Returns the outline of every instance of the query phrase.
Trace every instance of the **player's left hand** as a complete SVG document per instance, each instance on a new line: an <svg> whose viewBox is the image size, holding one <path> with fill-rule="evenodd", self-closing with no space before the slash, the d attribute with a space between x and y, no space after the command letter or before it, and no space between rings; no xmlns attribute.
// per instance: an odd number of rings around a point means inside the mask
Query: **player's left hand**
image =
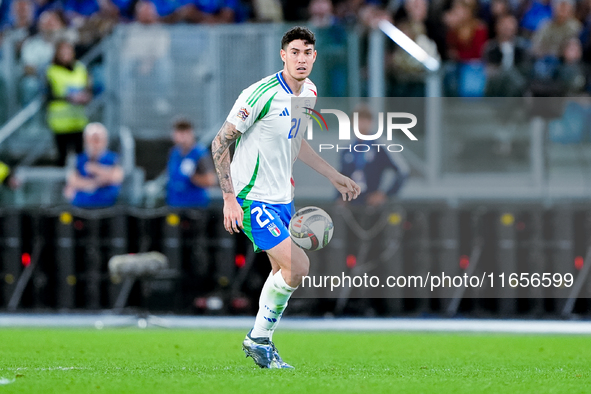
<svg viewBox="0 0 591 394"><path fill-rule="evenodd" d="M357 198L361 192L361 188L351 179L339 173L335 179L331 179L331 182L334 186L341 194L344 201L350 201Z"/></svg>

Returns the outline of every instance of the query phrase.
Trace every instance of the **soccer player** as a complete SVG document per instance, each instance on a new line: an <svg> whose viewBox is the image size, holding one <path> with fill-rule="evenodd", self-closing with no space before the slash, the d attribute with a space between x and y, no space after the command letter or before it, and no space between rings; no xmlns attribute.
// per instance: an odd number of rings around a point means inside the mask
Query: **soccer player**
<svg viewBox="0 0 591 394"><path fill-rule="evenodd" d="M309 97L313 107L317 94L316 87L308 78L316 58L314 34L306 28L294 27L285 33L281 42L280 56L284 64L283 70L265 78L247 88L241 93L222 127L212 143L212 153L223 194L224 206L223 211L225 229L232 234L242 230L254 244L255 251L267 252L272 270L264 285L260 296L259 307L254 326L243 342L243 351L262 368L293 368L282 360L272 341L272 336L292 294L300 284L303 276L308 275L309 261L304 251L296 246L289 237L288 226L293 211L292 166L298 158L328 179L341 194L344 201L356 198L360 192L359 186L349 178L341 174L320 157L303 138L304 130L297 130L295 125L308 124L300 121L304 114L291 113L291 97ZM228 147L232 144L237 144L232 161Z"/></svg>

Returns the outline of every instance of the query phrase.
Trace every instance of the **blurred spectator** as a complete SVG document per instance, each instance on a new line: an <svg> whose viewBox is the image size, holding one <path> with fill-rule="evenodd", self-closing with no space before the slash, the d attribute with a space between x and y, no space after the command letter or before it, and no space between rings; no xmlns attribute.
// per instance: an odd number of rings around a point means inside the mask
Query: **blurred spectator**
<svg viewBox="0 0 591 394"><path fill-rule="evenodd" d="M505 15L512 14L512 9L511 4L509 0L492 0L484 7L484 15L483 19L486 21L489 39L495 38L496 34L496 28L497 22L499 18Z"/></svg>
<svg viewBox="0 0 591 394"><path fill-rule="evenodd" d="M5 162L0 161L0 185L5 185L12 189L16 189L20 186L20 182L13 174L9 166Z"/></svg>
<svg viewBox="0 0 591 394"><path fill-rule="evenodd" d="M476 18L477 5L476 0L454 0L452 8L443 15L448 30L446 38L447 42L448 54L449 59L456 61L463 61L478 60L481 58L483 49L488 37L488 32L486 27L481 21Z"/></svg>
<svg viewBox="0 0 591 394"><path fill-rule="evenodd" d="M52 63L46 71L48 90L47 123L55 136L59 156L57 163L61 166L65 165L68 149L72 146L77 153L82 152L83 148L82 132L88 122L85 112L85 105L91 101L90 79L85 66L75 59L73 45L66 41L61 41L56 45L55 55Z"/></svg>
<svg viewBox="0 0 591 394"><path fill-rule="evenodd" d="M586 76L588 71L582 61L582 46L580 41L577 37L573 37L564 44L561 58L561 62L557 74L557 78L560 83L564 85L565 96L570 97L584 93L587 84L587 80Z"/></svg>
<svg viewBox="0 0 591 394"><path fill-rule="evenodd" d="M447 49L446 34L447 30L442 16L451 6L451 0L429 0L428 15L425 23L427 30L427 34L429 38L436 42L438 51L443 60L447 60Z"/></svg>
<svg viewBox="0 0 591 394"><path fill-rule="evenodd" d="M10 23L11 14L11 6L10 8L11 2L9 1L1 1L0 4L0 34L3 30L7 29Z"/></svg>
<svg viewBox="0 0 591 394"><path fill-rule="evenodd" d="M79 27L85 24L86 20L94 16L98 16L109 19L118 19L122 14L128 13L129 10L134 0L63 0L63 9L67 17L73 25Z"/></svg>
<svg viewBox="0 0 591 394"><path fill-rule="evenodd" d="M79 52L87 50L102 38L109 34L120 19L122 10L130 9L132 0L64 0L63 9L70 24L79 30L79 40L77 41Z"/></svg>
<svg viewBox="0 0 591 394"><path fill-rule="evenodd" d="M23 43L21 50L21 61L24 71L24 75L20 83L21 97L21 101L23 105L31 101L36 95L40 93L42 84L41 81L47 67L51 62L55 54L55 47L58 41L67 40L71 42L75 41L77 34L72 30L67 30L64 22L57 11L53 10L48 10L41 14L38 23L38 33L26 39Z"/></svg>
<svg viewBox="0 0 591 394"><path fill-rule="evenodd" d="M324 93L327 97L343 97L347 96L348 90L348 85L347 80L348 76L347 63L347 33L344 25L340 23L334 14L334 10L332 0L312 0L309 5L308 10L309 18L308 23L315 29L316 41L316 49L324 55L319 61L315 79L316 79L318 89Z"/></svg>
<svg viewBox="0 0 591 394"><path fill-rule="evenodd" d="M389 11L383 8L378 4L369 3L361 8L359 12L358 18L358 22L364 26L374 29L378 27L378 23L383 20L389 21L391 23L393 22L393 18Z"/></svg>
<svg viewBox="0 0 591 394"><path fill-rule="evenodd" d="M281 2L278 0L252 0L252 5L253 9L254 17L257 22L283 22L284 16ZM238 18L239 20L242 18Z"/></svg>
<svg viewBox="0 0 591 394"><path fill-rule="evenodd" d="M169 20L164 20L167 22L177 22L178 20L174 19L173 14L177 11L179 7L179 3L177 1L165 0L141 0L135 3L135 10L136 20L138 20L138 7L139 3L148 2L152 4L155 8L157 19L164 18L173 18Z"/></svg>
<svg viewBox="0 0 591 394"><path fill-rule="evenodd" d="M35 19L38 20L41 14L47 10L62 11L62 0L33 0L35 8Z"/></svg>
<svg viewBox="0 0 591 394"><path fill-rule="evenodd" d="M451 96L472 97L483 96L486 80L486 75L481 59L485 43L488 39L488 31L483 22L476 18L477 8L476 0L454 0L451 9L444 14L443 18L448 30L446 36L447 55L449 59L454 61L446 66L445 82L446 94Z"/></svg>
<svg viewBox="0 0 591 394"><path fill-rule="evenodd" d="M216 185L216 177L210 151L206 146L196 142L194 131L191 122L185 119L180 119L174 122L172 138L175 145L170 154L168 164L167 205L175 207L206 207L209 203L207 188Z"/></svg>
<svg viewBox="0 0 591 394"><path fill-rule="evenodd" d="M175 12L176 19L194 23L207 23L211 24L224 23L231 23L235 21L236 15L239 11L239 0L180 0L179 7ZM172 20L164 20L169 22Z"/></svg>
<svg viewBox="0 0 591 394"><path fill-rule="evenodd" d="M389 153L383 148L378 151L373 149L367 152L345 151L342 154L340 160L342 174L351 178L361 187L361 193L360 197L351 203L366 204L372 206L377 206L381 205L387 201L388 197L392 197L397 194L409 175L409 168L406 162L399 153ZM360 105L353 111L358 113L358 128L359 132L365 135L374 134L374 116L370 108L366 105ZM395 174L394 181L387 191L381 191L384 173L388 170L393 170ZM368 142L357 139L355 144Z"/></svg>
<svg viewBox="0 0 591 394"><path fill-rule="evenodd" d="M335 13L337 17L342 24L352 25L358 23L363 12L364 8L366 8L366 0L343 0L336 5Z"/></svg>
<svg viewBox="0 0 591 394"><path fill-rule="evenodd" d="M8 25L6 27L11 30L11 35L15 41L17 52L19 52L21 44L26 38L35 33L35 27L36 29L34 14L34 5L31 0L13 0L10 7L10 17Z"/></svg>
<svg viewBox="0 0 591 394"><path fill-rule="evenodd" d="M33 2L30 0L13 0L11 4L10 11L10 25L9 27L13 30L21 30L25 31L27 35L34 32L35 24L35 14L34 12L35 8Z"/></svg>
<svg viewBox="0 0 591 394"><path fill-rule="evenodd" d="M156 5L153 1L137 1L135 8L135 21L136 21L143 25L151 25L159 23L159 14Z"/></svg>
<svg viewBox="0 0 591 394"><path fill-rule="evenodd" d="M98 0L63 0L63 9L69 22L76 27L81 27L85 23L86 19L99 12L101 8L100 8ZM109 0L104 3L112 5Z"/></svg>
<svg viewBox="0 0 591 394"><path fill-rule="evenodd" d="M582 31L580 37L581 43L585 52L591 43L591 0L581 0L577 2L576 13L576 18L581 21L583 26ZM583 60L588 63L589 59L584 55Z"/></svg>
<svg viewBox="0 0 591 394"><path fill-rule="evenodd" d="M517 36L518 24L517 20L513 15L507 14L498 18L496 26L496 38L491 40L486 44L483 57L486 66L487 78L487 82L485 90L487 96L496 97L518 97L523 95L527 86L527 77L529 77L531 63L529 52L528 44L526 40Z"/></svg>
<svg viewBox="0 0 591 394"><path fill-rule="evenodd" d="M118 155L108 150L108 133L105 127L99 123L89 123L84 130L84 153L77 155L76 166L68 176L66 186L64 190L64 195L74 206L86 208L96 208L113 206L116 202L124 176L123 170L119 163Z"/></svg>
<svg viewBox="0 0 591 394"><path fill-rule="evenodd" d="M522 34L528 38L543 25L552 18L552 11L551 0L531 0L523 2L523 11L518 14L522 15L520 21L520 26L522 30Z"/></svg>
<svg viewBox="0 0 591 394"><path fill-rule="evenodd" d="M334 14L334 10L332 0L312 0L309 5L309 16L310 14L309 23L315 28L323 28L332 26L337 23L337 19Z"/></svg>
<svg viewBox="0 0 591 394"><path fill-rule="evenodd" d="M396 48L392 57L389 70L393 89L390 95L401 97L421 97L425 95L424 87L425 67L416 59L400 48ZM397 27L414 41L430 55L439 60L440 58L435 42L428 37L425 22L428 11L428 4L427 0L405 0L406 18L397 23Z"/></svg>
<svg viewBox="0 0 591 394"><path fill-rule="evenodd" d="M128 88L123 89L124 94L123 101L124 105L133 101L125 96L137 94L133 89L134 84L136 89L143 88L151 95L145 98L152 100L154 111L161 115L168 115L172 108L170 101L172 93L173 63L170 54L170 47L171 43L170 32L160 23L156 7L152 1L139 1L136 5L135 22L128 26L126 38L123 44L122 57L122 81Z"/></svg>
<svg viewBox="0 0 591 394"><path fill-rule="evenodd" d="M544 24L532 37L532 52L534 56L538 58L551 57L558 58L562 52L562 45L567 42L570 38L579 36L583 25L574 16L574 0L554 0L552 11L553 9L552 19Z"/></svg>

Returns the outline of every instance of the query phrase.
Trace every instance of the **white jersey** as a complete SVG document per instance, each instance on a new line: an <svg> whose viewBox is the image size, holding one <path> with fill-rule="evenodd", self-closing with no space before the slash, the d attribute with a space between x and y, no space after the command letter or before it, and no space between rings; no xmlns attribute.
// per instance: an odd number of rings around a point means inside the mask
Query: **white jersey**
<svg viewBox="0 0 591 394"><path fill-rule="evenodd" d="M292 185L292 168L298 154L308 121L304 108L299 108L292 113L291 97L311 97L305 103L304 107L314 108L317 94L315 85L307 78L299 95L295 96L285 81L281 71L255 83L243 91L238 98L226 120L235 125L237 130L242 133L237 142L231 169L234 190L238 198L260 201L272 204L288 204L293 200Z"/></svg>

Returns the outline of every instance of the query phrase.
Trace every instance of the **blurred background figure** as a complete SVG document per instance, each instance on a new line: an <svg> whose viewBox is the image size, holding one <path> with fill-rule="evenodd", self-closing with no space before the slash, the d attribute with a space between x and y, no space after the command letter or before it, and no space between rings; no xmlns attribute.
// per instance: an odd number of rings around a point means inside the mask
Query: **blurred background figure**
<svg viewBox="0 0 591 394"><path fill-rule="evenodd" d="M447 37L448 58L457 62L467 62L473 60L480 60L484 46L488 38L488 31L485 24L476 17L478 4L475 0L454 0L452 7L444 16L444 20L448 28Z"/></svg>
<svg viewBox="0 0 591 394"><path fill-rule="evenodd" d="M333 4L331 0L312 0L309 5L308 12L309 10L309 23L313 26L317 28L323 28L330 27L336 24L338 21L334 13Z"/></svg>
<svg viewBox="0 0 591 394"><path fill-rule="evenodd" d="M66 41L60 41L56 46L55 55L52 63L48 68L46 73L48 89L47 122L54 134L58 152L57 164L61 167L65 165L68 150L72 147L76 153L81 153L83 149L82 133L88 122L84 107L91 101L92 96L90 88L91 82L85 66L75 58L73 45Z"/></svg>
<svg viewBox="0 0 591 394"><path fill-rule="evenodd" d="M124 15L129 15L128 11L131 7L132 0L63 0L63 10L70 25L76 28L79 33L79 39L77 43L78 53L82 53L88 50L103 37L109 34Z"/></svg>
<svg viewBox="0 0 591 394"><path fill-rule="evenodd" d="M483 96L486 77L481 59L485 43L488 39L488 31L486 25L476 17L478 9L478 4L476 0L454 0L451 9L444 14L443 19L447 29L446 39L447 57L452 62L447 65L445 82L448 96Z"/></svg>
<svg viewBox="0 0 591 394"><path fill-rule="evenodd" d="M281 1L277 0L253 0L252 3L254 19L259 22L282 22L284 19L284 15L282 7Z"/></svg>
<svg viewBox="0 0 591 394"><path fill-rule="evenodd" d="M216 184L216 177L210 150L204 145L197 143L192 123L188 119L180 118L174 122L172 136L174 146L170 154L168 164L168 178L166 202L168 206L188 208L203 208L209 204L208 188Z"/></svg>
<svg viewBox="0 0 591 394"><path fill-rule="evenodd" d="M9 18L5 27L10 31L16 42L16 48L19 49L23 41L29 36L35 33L36 24L35 23L35 10L33 2L30 0L14 0L10 3L10 13Z"/></svg>
<svg viewBox="0 0 591 394"><path fill-rule="evenodd" d="M520 25L521 33L525 38L529 38L542 26L552 18L552 9L551 0L528 0L521 3L522 12L520 12L521 17L520 20Z"/></svg>
<svg viewBox="0 0 591 394"><path fill-rule="evenodd" d="M407 163L400 154L387 152L384 147L379 150L373 148L367 152L344 151L340 157L341 173L353 179L361 188L362 194L351 203L363 204L375 207L384 204L388 199L397 195L409 175L410 169ZM358 114L358 126L359 132L365 135L375 134L375 125L373 111L366 105L360 105L353 111ZM394 174L394 180L386 191L383 191L384 176L388 170L392 170ZM351 144L364 144L362 140L357 139Z"/></svg>
<svg viewBox="0 0 591 394"><path fill-rule="evenodd" d="M67 29L66 25L59 12L55 10L47 10L40 15L38 23L37 34L29 37L23 42L20 54L20 58L24 73L23 77L20 82L20 99L22 104L25 105L31 101L35 96L41 92L43 84L42 78L55 55L56 44L61 41L66 40L70 42L75 42L77 38L77 33L73 30Z"/></svg>
<svg viewBox="0 0 591 394"><path fill-rule="evenodd" d="M312 0L308 7L308 14L309 18L308 23L315 27L316 47L318 51L327 54L322 58L317 58L319 68L323 71L317 71L316 79L320 81L317 85L318 90L324 95L328 97L343 97L347 96L347 70L342 61L347 57L347 43L346 38L347 34L346 30L340 23L334 12L333 2L330 0Z"/></svg>
<svg viewBox="0 0 591 394"><path fill-rule="evenodd" d="M502 17L506 15L513 15L512 6L509 0L492 0L488 3L482 4L482 10L481 14L485 23L486 23L489 37L491 39L495 38L497 34L496 28L498 20Z"/></svg>
<svg viewBox="0 0 591 394"><path fill-rule="evenodd" d="M530 90L534 96L564 96L569 89L564 82L565 73L572 75L574 70L579 67L572 67L572 63L577 63L574 58L582 56L581 43L570 42L577 47L571 47L567 53L569 66L565 67L565 50L571 39L578 39L582 30L582 23L574 17L574 2L570 0L555 0L552 4L552 19L544 24L533 36L531 52L535 59L534 62L532 80L530 84ZM563 73L563 77L558 76Z"/></svg>
<svg viewBox="0 0 591 394"><path fill-rule="evenodd" d="M181 0L176 4L181 5L171 14L163 20L167 22L175 22L182 21L194 23L206 23L210 24L229 23L235 22L237 14L240 14L240 2L236 0Z"/></svg>
<svg viewBox="0 0 591 394"><path fill-rule="evenodd" d="M5 185L12 189L16 189L20 186L20 182L14 175L10 167L4 162L0 161L0 185Z"/></svg>
<svg viewBox="0 0 591 394"><path fill-rule="evenodd" d="M85 152L78 155L76 161L76 166L67 177L67 182L63 195L75 206L85 208L96 208L113 206L116 202L124 176L123 168L119 165L118 154L108 150L108 131L101 123L89 123L84 130L84 148Z"/></svg>
<svg viewBox="0 0 591 394"><path fill-rule="evenodd" d="M170 98L172 94L173 66L170 56L171 39L169 30L164 27L160 21L156 6L152 1L139 1L135 7L135 21L129 26L122 53L122 72L123 76L122 83L126 84L125 94L130 98L124 97L123 105L131 104L134 94L140 94L150 101L154 111L159 115L168 117L172 109Z"/></svg>
<svg viewBox="0 0 591 394"><path fill-rule="evenodd" d="M582 24L574 16L574 0L554 0L552 4L552 19L541 26L539 30L532 36L532 53L537 59L552 58L557 59L560 55L562 51L562 47L567 40L573 37L578 37L582 29Z"/></svg>
<svg viewBox="0 0 591 394"><path fill-rule="evenodd" d="M558 81L563 84L564 94L565 96L570 97L580 95L586 92L587 82L587 76L589 72L588 66L582 62L582 56L583 52L581 42L578 37L572 37L564 43L561 55L557 76Z"/></svg>
<svg viewBox="0 0 591 394"><path fill-rule="evenodd" d="M401 97L423 97L425 93L425 89L424 82L426 74L425 67L413 57L400 48L395 48L393 55L390 59L389 70L389 74L392 90L388 96ZM405 11L405 16L396 23L397 27L414 41L431 56L439 61L440 59L436 43L427 36L427 29L425 23L427 16L429 6L427 0L406 0L404 4Z"/></svg>
<svg viewBox="0 0 591 394"><path fill-rule="evenodd" d="M498 18L495 28L496 32L496 36L486 44L483 57L486 66L487 78L487 82L485 90L487 96L492 97L518 97L523 95L528 85L528 80L531 70L531 59L529 55L529 48L526 40L517 36L518 23L516 18L509 13Z"/></svg>

